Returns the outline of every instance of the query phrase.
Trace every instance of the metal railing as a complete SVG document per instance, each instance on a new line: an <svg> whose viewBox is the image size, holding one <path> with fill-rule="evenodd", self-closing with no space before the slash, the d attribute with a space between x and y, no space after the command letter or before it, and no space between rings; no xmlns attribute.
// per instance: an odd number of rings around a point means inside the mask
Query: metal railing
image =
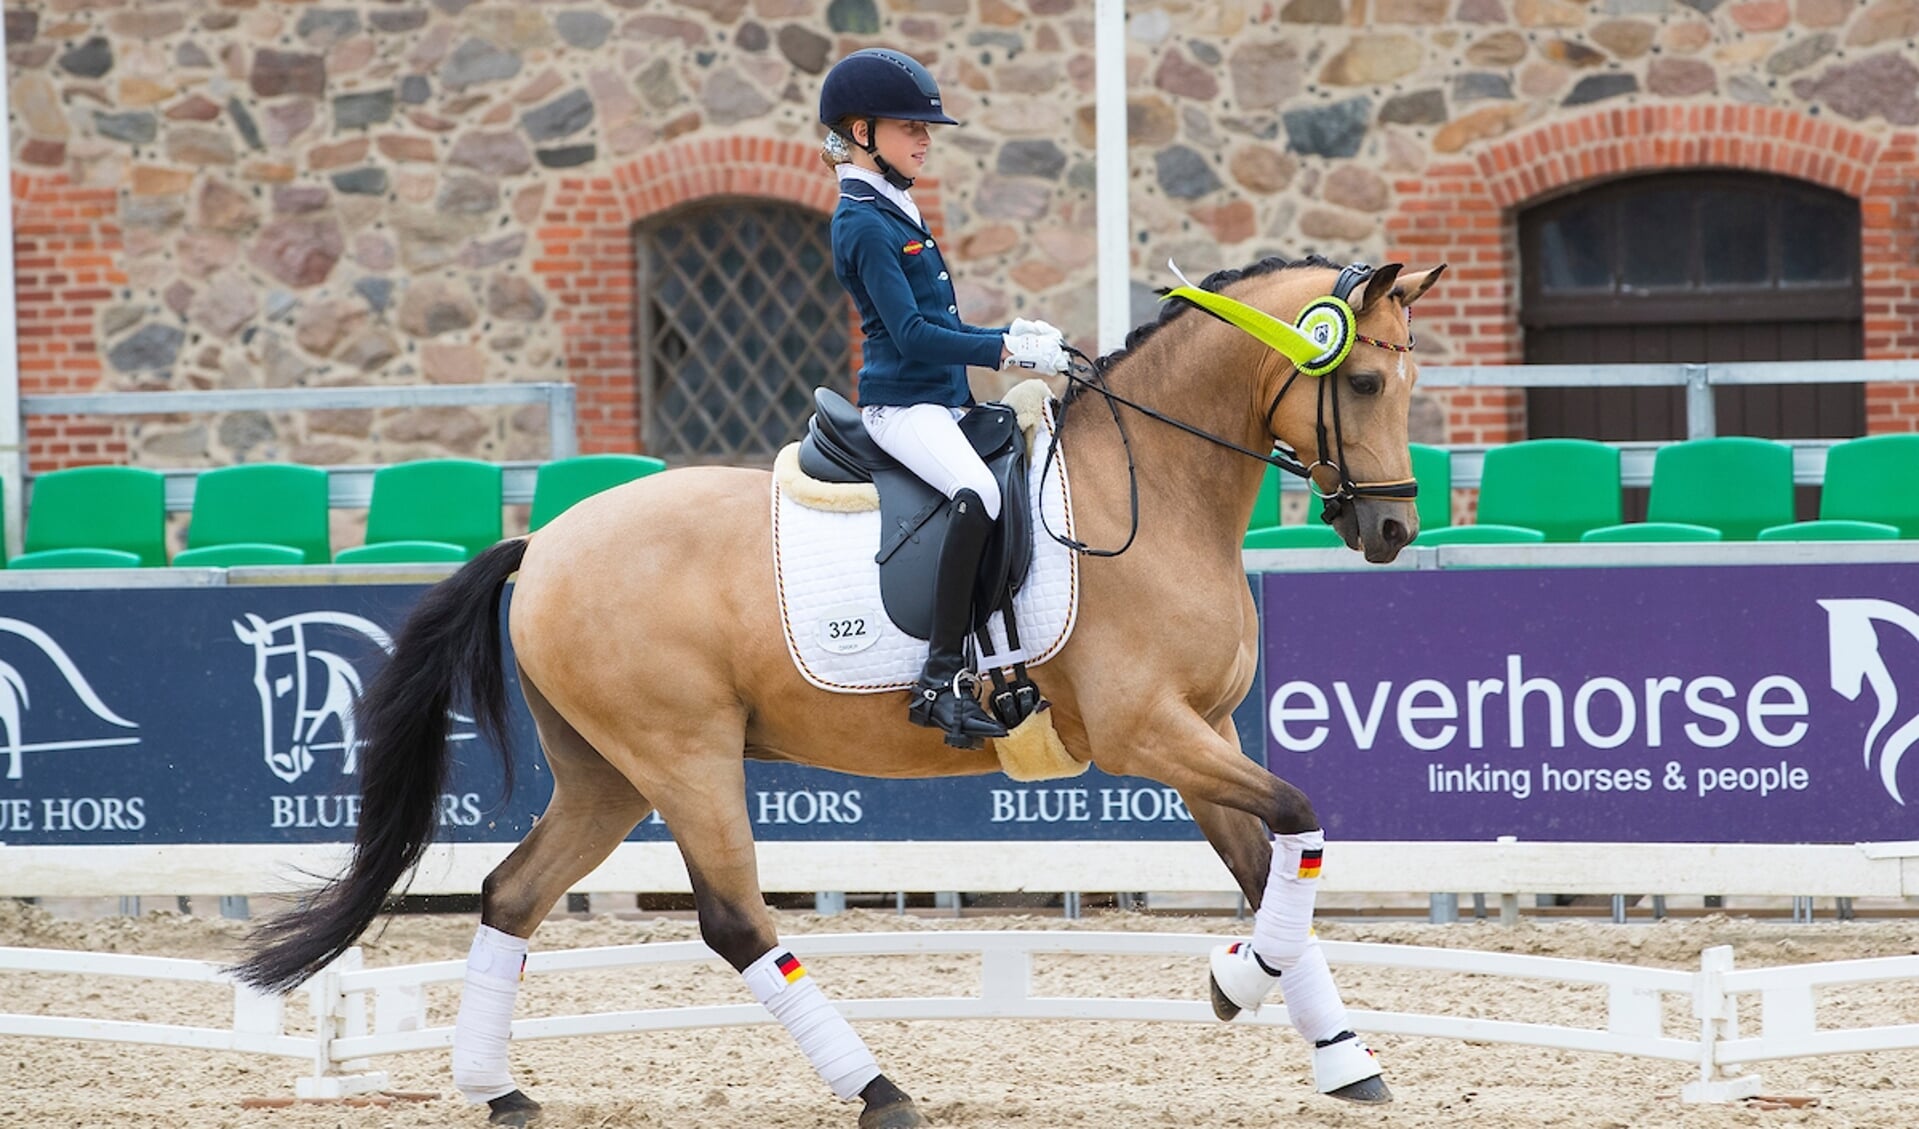
<svg viewBox="0 0 1919 1129"><path fill-rule="evenodd" d="M223 390L25 395L20 400L22 415L140 416L181 413L264 412L542 404L547 408L549 459L562 459L578 455L576 388L564 382ZM375 466L328 466L330 508L367 508ZM165 478L165 505L172 512L190 512L198 475L206 468L160 468ZM531 502L538 461L503 461L503 500L510 504Z"/></svg>
<svg viewBox="0 0 1919 1129"><path fill-rule="evenodd" d="M267 412L536 404L547 405L550 457L557 459L577 455L576 391L572 384L547 382L408 386L355 386L304 388L27 395L20 400L22 415L107 415L118 416L245 411Z"/></svg>
<svg viewBox="0 0 1919 1129"><path fill-rule="evenodd" d="M1419 377L1420 387L1492 387L1515 388L1550 387L1683 387L1686 391L1687 438L1704 438L1716 435L1713 388L1717 386L1791 384L1919 383L1919 360L1836 360L1682 364L1500 365L1484 366L1421 366Z"/></svg>

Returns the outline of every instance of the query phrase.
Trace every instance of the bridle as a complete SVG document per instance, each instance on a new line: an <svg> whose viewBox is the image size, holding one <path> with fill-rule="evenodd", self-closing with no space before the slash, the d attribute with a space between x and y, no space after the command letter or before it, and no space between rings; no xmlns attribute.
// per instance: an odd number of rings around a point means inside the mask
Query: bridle
<svg viewBox="0 0 1919 1129"><path fill-rule="evenodd" d="M1122 396L1108 387L1104 363L1069 346L1067 350L1091 378L1069 368L1066 374L1070 385L1093 391L1106 400L1126 454L1129 485L1130 529L1125 542L1115 549L1099 549L1053 531L1041 512L1041 527L1056 542L1083 556L1117 557L1131 547L1139 530L1139 497L1137 468L1119 408L1121 404L1147 417L1304 479L1309 490L1322 502L1321 520L1331 525L1349 502L1362 498L1409 500L1417 496L1417 484L1414 478L1368 482L1355 481L1346 469L1338 382L1333 379L1354 341L1396 353L1412 352L1415 342L1409 330L1409 341L1402 346L1357 333L1347 301L1352 293L1374 275L1374 267L1359 262L1342 268L1330 297L1309 304L1298 321L1302 328L1309 327L1334 359L1328 367L1315 370L1320 379L1316 405L1316 443L1322 457L1330 448L1334 459L1318 458L1308 465L1293 452L1275 446L1271 453L1261 453ZM1295 362L1263 416L1268 433L1278 440L1273 416L1304 370ZM1070 396L1058 402L1052 442L1042 469L1042 481L1061 448ZM1337 476L1337 487L1323 491L1313 472L1325 466ZM1203 305L1188 303L1229 325L1235 323ZM1343 310L1345 340L1339 339L1340 322L1329 310Z"/></svg>

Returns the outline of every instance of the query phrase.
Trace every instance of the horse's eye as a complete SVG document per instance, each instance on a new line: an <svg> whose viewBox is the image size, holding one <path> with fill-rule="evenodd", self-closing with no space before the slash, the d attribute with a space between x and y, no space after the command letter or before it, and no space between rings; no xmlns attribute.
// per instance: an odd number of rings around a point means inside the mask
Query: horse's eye
<svg viewBox="0 0 1919 1129"><path fill-rule="evenodd" d="M275 679L274 686L275 696L283 696L293 689L294 679L289 675L282 675Z"/></svg>
<svg viewBox="0 0 1919 1129"><path fill-rule="evenodd" d="M1381 390L1383 383L1379 375L1371 372L1353 373L1349 378L1349 385L1356 394L1363 395L1375 395Z"/></svg>

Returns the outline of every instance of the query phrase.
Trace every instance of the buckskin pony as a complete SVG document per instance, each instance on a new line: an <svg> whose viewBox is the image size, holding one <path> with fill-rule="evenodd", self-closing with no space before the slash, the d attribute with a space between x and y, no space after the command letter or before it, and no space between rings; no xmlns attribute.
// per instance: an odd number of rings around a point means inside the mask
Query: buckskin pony
<svg viewBox="0 0 1919 1129"><path fill-rule="evenodd" d="M527 938L561 895L603 861L642 819L658 810L685 859L705 943L740 971L842 1100L862 1099L861 1129L901 1129L926 1123L780 942L759 886L743 764L750 757L893 779L995 772L995 751L951 748L936 732L907 725L892 695L831 695L801 678L783 640L769 528L768 471L697 466L648 477L582 501L536 534L492 546L422 598L360 706L362 804L350 866L298 911L262 924L238 973L257 987L288 988L313 974L357 940L430 841L449 761L448 710L465 707L502 750L507 708L497 600L517 571L508 624L523 689L554 781L551 801L531 832L484 881L482 917L455 1031L454 1081L500 1125L529 1125L540 1106L512 1084L505 1063L513 994ZM1416 379L1409 310L1445 270L1346 269L1317 258L1297 264L1271 259L1171 291L1161 314L1073 388L1057 436L1070 473L1075 533L1089 546L1131 547L1084 561L1077 625L1063 650L1033 672L1070 758L1175 788L1257 912L1253 942L1217 951L1211 964L1214 1008L1224 1018L1255 1006L1284 973L1286 1005L1314 1049L1318 1089L1357 1101L1390 1099L1368 1050L1339 1027L1346 1015L1309 928L1320 857L1319 821L1307 796L1242 753L1230 715L1253 681L1260 634L1240 552L1270 450L1290 447L1344 542L1373 562L1388 562L1418 534L1408 447L1408 407ZM1327 314L1329 296L1344 290L1346 324Z"/></svg>

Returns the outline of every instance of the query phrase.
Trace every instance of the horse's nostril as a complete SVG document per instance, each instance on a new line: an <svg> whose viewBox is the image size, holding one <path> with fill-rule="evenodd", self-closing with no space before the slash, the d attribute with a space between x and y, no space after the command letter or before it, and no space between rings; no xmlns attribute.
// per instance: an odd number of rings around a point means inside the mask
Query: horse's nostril
<svg viewBox="0 0 1919 1129"><path fill-rule="evenodd" d="M1386 519L1382 524L1381 529L1382 537L1386 543L1396 547L1404 547L1410 540L1410 536L1406 526L1400 521L1393 519Z"/></svg>

